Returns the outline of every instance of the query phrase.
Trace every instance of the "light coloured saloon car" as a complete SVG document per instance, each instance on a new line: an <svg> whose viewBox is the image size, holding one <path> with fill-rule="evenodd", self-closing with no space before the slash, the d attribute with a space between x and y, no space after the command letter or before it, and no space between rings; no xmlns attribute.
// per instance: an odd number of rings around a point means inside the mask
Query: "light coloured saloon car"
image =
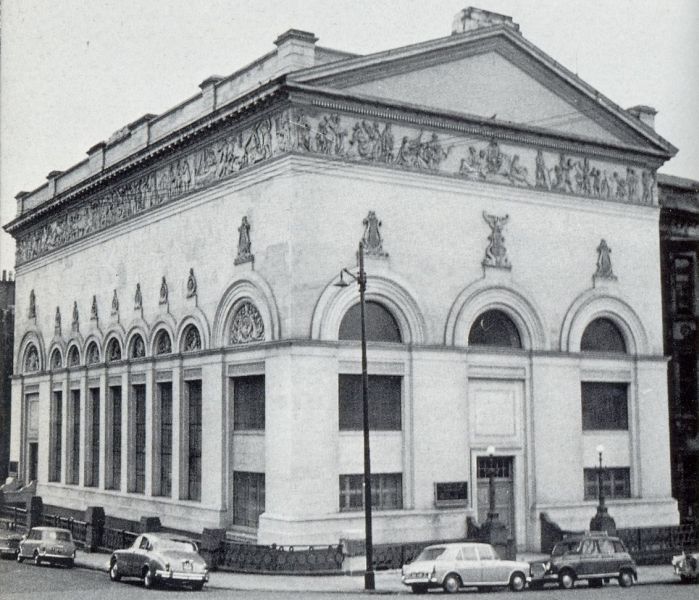
<svg viewBox="0 0 699 600"><path fill-rule="evenodd" d="M21 539L16 557L17 561L21 562L25 559L32 559L37 566L42 563L63 564L69 568L73 568L76 552L76 548L70 530L52 527L34 527Z"/></svg>
<svg viewBox="0 0 699 600"><path fill-rule="evenodd" d="M443 588L446 593L453 593L464 587L475 587L482 590L507 586L514 591L523 591L528 580L529 564L525 562L504 560L500 559L493 547L489 544L465 542L463 543L450 543L428 546L418 556L414 561L403 566L402 571L402 583L410 587L414 593L425 593L431 588Z"/></svg>
<svg viewBox="0 0 699 600"><path fill-rule="evenodd" d="M129 548L114 551L109 561L109 574L112 581L118 581L123 577L142 578L145 588L152 588L158 583L188 586L200 591L209 577L207 565L203 558L199 555L196 543L178 535L147 533L138 536Z"/></svg>

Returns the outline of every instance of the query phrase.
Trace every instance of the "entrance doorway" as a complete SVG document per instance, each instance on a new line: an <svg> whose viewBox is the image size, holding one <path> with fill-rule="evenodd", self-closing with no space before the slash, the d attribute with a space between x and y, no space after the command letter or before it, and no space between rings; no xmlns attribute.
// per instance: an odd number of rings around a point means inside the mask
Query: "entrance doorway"
<svg viewBox="0 0 699 600"><path fill-rule="evenodd" d="M480 526L486 521L489 508L489 477L492 469L494 482L495 498L495 511L499 516L499 520L507 526L510 536L515 537L513 465L513 456L494 456L492 457L477 457L477 498L478 522Z"/></svg>
<svg viewBox="0 0 699 600"><path fill-rule="evenodd" d="M28 482L34 481L37 479L38 471L38 442L32 442L28 444L28 467L27 474Z"/></svg>

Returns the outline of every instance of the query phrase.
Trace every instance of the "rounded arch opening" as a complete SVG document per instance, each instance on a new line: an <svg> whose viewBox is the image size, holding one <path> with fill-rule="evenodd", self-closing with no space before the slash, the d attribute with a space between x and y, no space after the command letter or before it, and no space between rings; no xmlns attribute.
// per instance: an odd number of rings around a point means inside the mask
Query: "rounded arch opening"
<svg viewBox="0 0 699 600"><path fill-rule="evenodd" d="M106 346L106 362L114 362L122 360L122 352L121 345L119 341L116 337L112 337L108 342Z"/></svg>
<svg viewBox="0 0 699 600"><path fill-rule="evenodd" d="M79 366L81 362L79 348L74 344L70 346L67 355L67 367L75 367Z"/></svg>
<svg viewBox="0 0 699 600"><path fill-rule="evenodd" d="M144 338L140 333L135 333L130 341L128 350L128 354L129 358L134 359L142 358L146 356L146 346Z"/></svg>
<svg viewBox="0 0 699 600"><path fill-rule="evenodd" d="M184 352L195 352L202 349L202 343L201 334L198 327L194 324L190 324L185 327L182 334L181 351Z"/></svg>
<svg viewBox="0 0 699 600"><path fill-rule="evenodd" d="M39 352L37 346L33 343L29 343L24 351L23 362L23 373L33 373L39 371L41 367Z"/></svg>
<svg viewBox="0 0 699 600"><path fill-rule="evenodd" d="M379 302L368 299L365 303L365 319L366 341L402 343L403 337L398 322L389 309ZM338 335L338 340L361 340L361 303L355 303L346 311L340 323Z"/></svg>
<svg viewBox="0 0 699 600"><path fill-rule="evenodd" d="M163 355L172 353L172 339L168 331L163 328L157 332L154 338L154 342L153 355Z"/></svg>
<svg viewBox="0 0 699 600"><path fill-rule="evenodd" d="M522 345L521 335L517 326L511 318L504 311L496 309L491 309L483 312L478 316L471 326L468 337L468 346L475 346L504 347L508 348L521 349Z"/></svg>
<svg viewBox="0 0 699 600"><path fill-rule="evenodd" d="M60 349L56 346L51 353L50 362L50 368L53 370L62 368L63 362L62 355Z"/></svg>
<svg viewBox="0 0 699 600"><path fill-rule="evenodd" d="M91 365L96 364L100 362L100 355L99 348L96 342L92 341L87 345L85 354L86 358L86 365Z"/></svg>
<svg viewBox="0 0 699 600"><path fill-rule="evenodd" d="M627 353L627 348L624 336L620 328L613 320L608 317L598 317L591 321L584 330L581 339L580 346L581 352Z"/></svg>

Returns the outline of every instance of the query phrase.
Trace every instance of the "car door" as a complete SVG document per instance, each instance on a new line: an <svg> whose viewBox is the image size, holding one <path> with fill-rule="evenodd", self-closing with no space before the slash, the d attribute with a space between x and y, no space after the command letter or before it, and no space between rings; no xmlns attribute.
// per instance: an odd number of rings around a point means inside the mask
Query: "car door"
<svg viewBox="0 0 699 600"><path fill-rule="evenodd" d="M22 555L25 557L31 557L34 551L38 546L41 539L41 531L35 529L31 529L27 535L26 539L22 544Z"/></svg>
<svg viewBox="0 0 699 600"><path fill-rule="evenodd" d="M457 571L464 585L465 586L481 584L481 566L478 554L476 550L476 545L463 545L459 550L456 556L456 565Z"/></svg>
<svg viewBox="0 0 699 600"><path fill-rule="evenodd" d="M596 539L584 539L580 547L579 566L577 570L578 577L584 577L598 572L598 566L600 562L600 557Z"/></svg>
<svg viewBox="0 0 699 600"><path fill-rule="evenodd" d="M135 576L140 575L137 565L138 553L139 548L142 542L143 536L138 536L134 541L132 545L119 556L120 566L123 567L123 574L130 576Z"/></svg>
<svg viewBox="0 0 699 600"><path fill-rule="evenodd" d="M614 574L618 573L621 565L619 556L615 550L614 542L610 539L602 538L598 540L598 544L600 555L600 559L597 572L607 574Z"/></svg>
<svg viewBox="0 0 699 600"><path fill-rule="evenodd" d="M485 584L494 584L508 582L508 565L499 559L494 550L490 545L483 544L477 547L481 568L481 582Z"/></svg>

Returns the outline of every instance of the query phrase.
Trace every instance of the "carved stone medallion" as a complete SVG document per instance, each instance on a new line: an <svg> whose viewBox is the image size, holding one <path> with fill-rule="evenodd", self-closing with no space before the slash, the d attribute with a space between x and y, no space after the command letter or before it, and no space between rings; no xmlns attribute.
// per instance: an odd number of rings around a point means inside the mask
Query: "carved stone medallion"
<svg viewBox="0 0 699 600"><path fill-rule="evenodd" d="M187 292L186 297L191 298L197 294L197 282L194 273L193 268L190 268L189 274L187 282Z"/></svg>
<svg viewBox="0 0 699 600"><path fill-rule="evenodd" d="M265 337L264 324L260 314L255 306L250 302L244 301L238 307L232 319L229 334L229 345L235 345L263 341Z"/></svg>

